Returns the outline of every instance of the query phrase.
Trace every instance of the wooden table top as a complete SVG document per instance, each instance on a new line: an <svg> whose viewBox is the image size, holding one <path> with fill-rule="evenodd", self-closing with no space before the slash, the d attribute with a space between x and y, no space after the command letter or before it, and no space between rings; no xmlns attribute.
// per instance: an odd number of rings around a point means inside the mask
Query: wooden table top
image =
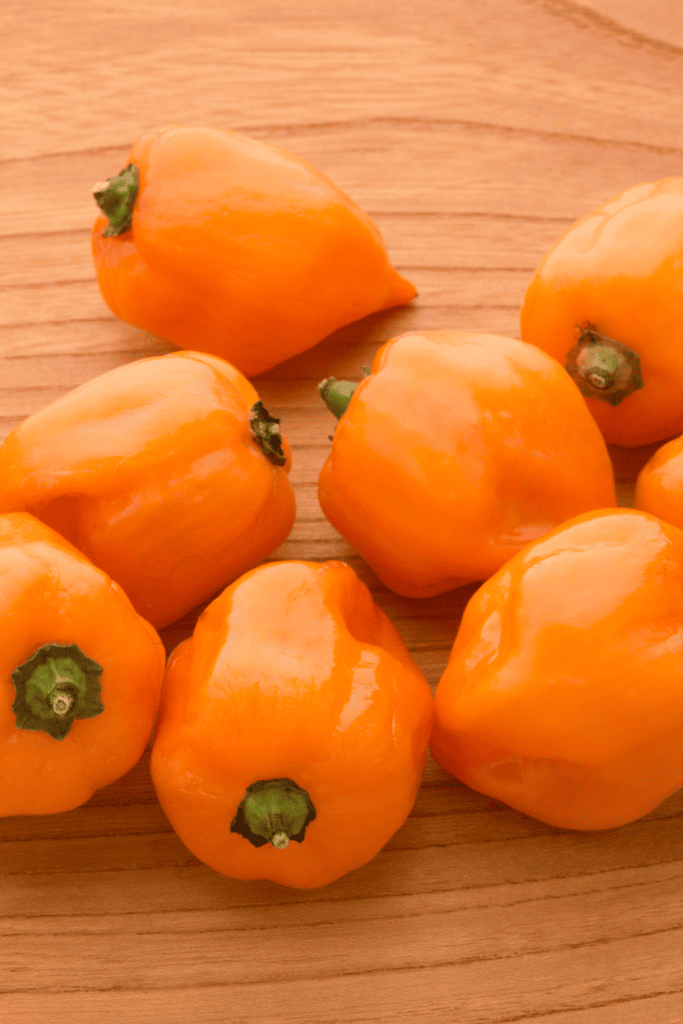
<svg viewBox="0 0 683 1024"><path fill-rule="evenodd" d="M394 622L433 687L440 677L472 586L421 602L388 591L320 513L315 490L333 422L315 388L325 375L358 378L381 342L409 328L472 328L519 337L519 300L541 255L574 219L629 185L683 173L683 18L676 0L547 0L345 0L165 1L46 0L38 7L6 0L2 47L8 99L3 116L0 203L1 293L0 440L21 420L79 383L129 361L173 348L114 318L99 295L91 260L92 184L120 171L132 141L144 130L163 122L216 125L272 142L309 159L351 195L378 223L395 264L420 291L411 305L360 321L253 381L269 411L280 417L292 447L298 514L292 534L272 559L344 559L357 571ZM679 792L638 823L605 832L579 833L548 827L464 787L428 759L417 802L407 822L370 864L319 890L227 879L198 862L175 835L154 796L147 753L130 773L72 813L0 820L1 911L0 1016L8 1024L187 1024L399 1024L512 1024L680 1024L683 1020L683 794ZM634 474L651 452L613 451L622 505L631 502ZM168 652L192 631L197 612L161 632Z"/></svg>

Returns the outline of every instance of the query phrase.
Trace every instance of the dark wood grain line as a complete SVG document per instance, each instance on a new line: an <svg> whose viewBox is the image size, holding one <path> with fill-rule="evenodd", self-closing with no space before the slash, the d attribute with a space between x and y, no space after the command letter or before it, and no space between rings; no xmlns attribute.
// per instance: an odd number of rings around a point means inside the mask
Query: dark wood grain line
<svg viewBox="0 0 683 1024"><path fill-rule="evenodd" d="M600 1009L611 1006L616 1006L648 1001L652 999L678 994L683 991L680 987L675 989L659 990L643 995L621 997L617 999L597 1001L577 1006L573 1005L566 1005L553 1009L545 1009L541 1011L528 1013L513 1017L499 1018L494 1021L490 1019L489 1024L515 1024L540 1018L545 1019L554 1015L583 1012L583 1011ZM362 1024L359 1020L354 1024Z"/></svg>
<svg viewBox="0 0 683 1024"><path fill-rule="evenodd" d="M554 829L550 825L551 831L511 836L479 836L474 840L469 836L464 836L461 841L436 842L430 839L419 846L392 844L390 853L414 853L427 850L458 850L469 847L484 848L494 845L530 843L550 835L563 836L565 830ZM62 869L14 870L4 872L6 877L44 878L56 878L67 874L71 877L81 877L101 873L102 869L96 863L91 866L67 867ZM574 869L560 877L567 879L574 879L597 876L627 869L682 863L679 857L657 858L650 861L627 863L621 863L615 868L599 868L588 871ZM433 890L420 890L425 894L432 892L462 892L484 888L494 889L545 881L556 876L551 875L527 876L520 880L506 878L499 883L471 884ZM173 866L180 867L206 867L182 844ZM168 837L174 831L156 829L129 836L127 832L121 837L128 839L139 838ZM119 867L109 864L106 872L119 873L132 871L131 864L126 864ZM511 809L502 803L499 807L487 807L487 814L496 813L509 814ZM60 843L76 841L72 836L52 837L49 842L58 848ZM159 865L136 866L134 870L147 872L159 870ZM34 844L36 840L18 840L10 845ZM452 818L455 812L435 816ZM450 785L448 781L443 784L445 789ZM88 842L77 836L77 841ZM169 863L164 863L164 867L170 867ZM0 849L6 844L0 842ZM341 900L349 899L345 895Z"/></svg>
<svg viewBox="0 0 683 1024"><path fill-rule="evenodd" d="M520 266L513 267L505 266L495 266L491 267L485 266L459 265L431 265L413 264L409 265L399 264L394 264L399 272L404 273L409 273L423 271L436 272L497 273L508 272L533 274L536 268L535 266L528 267Z"/></svg>
<svg viewBox="0 0 683 1024"><path fill-rule="evenodd" d="M656 929L636 930L613 937L603 937L590 939L580 942L551 943L529 947L518 953L494 953L487 955L469 955L441 961L430 961L429 967L462 966L473 963L487 963L521 959L549 953L559 953L587 949L683 931L683 926L676 925ZM272 926L257 926L219 927L208 927L184 929L182 934L186 936L247 934L272 931ZM413 969L418 965L414 963L397 967L384 966L377 968L357 969L339 973L342 976L348 976L380 974L388 971ZM146 936L164 934L160 929L136 928L132 933L130 929L106 930L107 936L122 935ZM50 930L51 937L67 936L78 938L92 938L94 933L89 929L64 931ZM430 911L430 916L442 918L464 913L472 913L473 907ZM297 923L297 929L306 930L309 934L314 929L329 928L333 921L321 921ZM399 914L363 919L388 922L406 920L420 916L419 912L414 914ZM0 994L11 992L26 994L42 990L27 986L26 988L0 989ZM326 971L318 973L316 977L337 977L339 972ZM257 981L253 979L249 981L249 985L272 981L272 977ZM17 933L6 933L10 936Z"/></svg>
<svg viewBox="0 0 683 1024"><path fill-rule="evenodd" d="M494 845L506 846L510 844L533 842L540 838L555 837L562 838L566 833L562 830L547 826L548 832L541 829L532 833L507 836L479 836L475 841L469 836L463 836L462 841L437 842L433 840L428 840L418 847L412 844L401 845L397 842L392 842L391 853L407 853L419 850L442 850L451 848L459 850L471 846L485 848ZM489 807L481 811L488 817L496 814L507 815L511 809L504 804L494 808ZM512 882L508 879L500 883L501 887L513 884L525 884L542 881L546 876L526 877L521 881ZM450 819L458 816L471 814L470 810L459 812L442 812L432 817ZM592 870L588 872L574 871L561 877L568 878L575 878L591 876L600 872ZM59 875L65 872L38 871L26 873L33 875ZM625 867L636 868L644 865L634 863L620 866L621 871ZM658 858L649 863L659 865L667 862ZM90 873L80 870L67 872L73 874ZM680 863L680 858L673 858L671 863ZM442 785L447 788L450 783L446 782ZM12 874L25 874L22 872L12 872ZM532 819L535 825L542 824ZM155 833L144 833L145 837Z"/></svg>
<svg viewBox="0 0 683 1024"><path fill-rule="evenodd" d="M473 815L510 814L511 807L492 797L488 798L485 794L477 794L483 799L488 799L491 803L431 812L418 812L413 809L410 814L411 819L430 819L444 816ZM567 830L524 816L524 820L534 827L534 834L513 837L525 839L533 838L539 834L560 836L571 834L586 836L597 833ZM631 827L637 826L639 822L646 824L655 822L671 822L683 820L683 811L658 813L656 809L648 815L633 823ZM449 789L457 780L453 777L448 777L442 780L426 781L421 782L421 789ZM503 837L493 837L497 841L503 841ZM512 811L512 813L521 815L523 812ZM625 829L630 826L620 826ZM680 863L677 858L674 863ZM431 842L432 846L439 845Z"/></svg>
<svg viewBox="0 0 683 1024"><path fill-rule="evenodd" d="M0 324L0 330L13 330L25 328L42 328L48 326L64 326L73 323L86 323L109 322L115 321L117 319L113 316L73 318L68 318L57 320L34 321L24 322L17 324Z"/></svg>
<svg viewBox="0 0 683 1024"><path fill-rule="evenodd" d="M52 280L47 284L41 281L35 282L19 282L9 285L0 285L0 292L5 291L11 292L34 289L39 289L47 287L52 288L84 284L92 284L95 280L95 274L91 277L76 279L70 279Z"/></svg>
<svg viewBox="0 0 683 1024"><path fill-rule="evenodd" d="M509 880L498 884L489 882L479 885L475 884L420 890L419 897L441 897L445 895L457 895L468 892L496 890L548 881L544 878L540 879ZM347 895L337 897L326 893L323 900L313 900L319 907L321 903L331 906L351 902L355 905L370 903L381 903L387 900L400 899L413 894L409 892L399 893L366 895L360 892L355 894L351 898ZM519 899L506 900L499 905L506 908L550 901L566 901L574 894L560 893L551 893ZM118 910L114 911L98 910L90 913L79 910L77 917L84 919L118 917L147 917L150 911ZM649 881L597 886L580 892L582 898L592 895L621 890L643 888L653 884ZM20 921L29 918L33 921L57 921L71 916L66 914L29 914L2 915L5 921ZM297 892L293 892L290 900L269 900L257 903L260 908L285 909L297 903ZM437 909L431 913L470 913L479 909L488 909L491 904L485 901L479 904L471 904L442 911ZM596 877L623 871L623 866L612 869L604 869L591 872L575 873L569 877L573 879ZM370 914L362 920L380 920L408 918L421 915L421 910L414 914ZM231 902L228 907L232 912L249 911L255 907L253 902ZM270 926L239 927L233 928L223 928L223 932L262 930L270 930ZM174 908L169 910L157 909L153 911L155 918L168 914L179 914L178 910ZM205 870L204 866L196 860L185 867ZM311 922L311 925L326 923L333 924L335 920L331 918L324 921ZM657 862L656 866L669 863L679 864L678 859L670 862ZM296 926L301 928L308 927L308 923L302 922ZM136 871L157 870L136 868ZM15 931L1 934L15 935ZM675 926L674 930L679 930L679 926ZM138 934L145 934L140 929ZM194 930L188 930L189 935Z"/></svg>
<svg viewBox="0 0 683 1024"><path fill-rule="evenodd" d="M620 140L569 132L554 131L475 120L444 118L381 116L342 121L317 122L283 125L249 125L232 128L237 132L255 137L300 134L313 134L323 131L356 131L363 128L392 127L427 129L438 129L455 127L469 131L479 131L503 134L529 136L535 138L589 143L601 147L611 147L620 148L633 147L662 155L675 155L683 153L683 148L659 145L635 140ZM95 155L129 149L134 144L132 140L124 145L113 147L96 147L73 150L56 151L28 157L12 157L0 159L0 167L7 164L30 163L49 159Z"/></svg>
<svg viewBox="0 0 683 1024"><path fill-rule="evenodd" d="M4 234L0 235L0 241L14 241L24 239L29 239L81 235L89 236L91 232L91 228L75 228L71 229L66 229L52 230L37 232L36 231L13 234ZM95 216L95 210L93 210L93 219Z"/></svg>
<svg viewBox="0 0 683 1024"><path fill-rule="evenodd" d="M519 953L476 955L444 959L430 959L424 963L417 962L393 966L387 965L373 968L346 970L339 968L332 970L315 970L315 981L337 979L383 977L389 975L403 975L425 970L429 971L466 965L522 961L549 953L560 953L618 944L642 937L681 930L677 927L616 938L590 940L583 943L569 943L526 950ZM102 993L115 991L138 992L205 990L226 987L226 982L196 981L188 983L169 984L167 980L158 985L140 986L128 989L123 983L103 986L94 985L50 986L50 993ZM643 995L621 997L617 999L586 1004L582 1009L600 1008L605 1005L614 1005L681 992L683 988L673 988ZM281 985L297 985L301 979L275 975L254 979L242 983L246 989L270 986L275 982ZM517 1017L500 1019L494 1024L511 1024L515 1021L524 1021L576 1008L565 1006L560 1009L529 1013ZM0 995L27 995L46 992L45 987L27 986L22 988L0 989Z"/></svg>
<svg viewBox="0 0 683 1024"><path fill-rule="evenodd" d="M146 358L149 354L148 349L135 349L114 348L98 350L98 355L129 355L133 358ZM67 348L62 349L54 348L49 355L54 357L68 356L69 359L92 359L92 352L84 350L80 351ZM39 361L43 358L43 354L27 353L2 353L2 359L7 361L30 360ZM26 325L0 325L0 330L7 329L32 327L36 324ZM0 419L11 419L15 418L0 415ZM104 317L100 320L116 319ZM22 390L30 385L22 385Z"/></svg>
<svg viewBox="0 0 683 1024"><path fill-rule="evenodd" d="M356 130L360 128L387 127L415 127L427 129L457 127L467 130L530 136L535 138L567 140L594 144L600 146L614 146L620 148L630 146L667 155L674 155L683 151L680 147L662 147L655 144L631 140L619 140L568 132L554 131L475 120L452 118L434 118L414 116L401 117L395 116L378 116L345 121L315 122L290 125L246 126L233 130L256 136L267 133L272 135L310 132L315 133L321 130Z"/></svg>
<svg viewBox="0 0 683 1024"><path fill-rule="evenodd" d="M509 220L532 223L569 225L573 222L572 218L564 217L549 217L530 215L506 213L493 213L482 211L412 211L408 210L394 211L389 211L366 209L366 214L372 218L392 218L411 219L420 221L426 218L447 221L462 219L483 219L492 221ZM0 235L0 241L10 241L79 235L88 237L91 233L91 227L86 228L64 229L39 232L27 232Z"/></svg>
<svg viewBox="0 0 683 1024"><path fill-rule="evenodd" d="M21 389L22 392L47 392L54 391L63 392L74 389L69 387L65 384L54 384L44 383L42 384L22 384ZM13 394L15 390L11 387L0 387L0 396L4 393ZM0 416L0 419L12 419L17 417Z"/></svg>
<svg viewBox="0 0 683 1024"><path fill-rule="evenodd" d="M535 215L479 211L413 211L409 210L395 211L371 210L367 208L366 213L373 217L400 218L408 218L420 221L426 218L444 220L450 220L464 218L478 218L496 221L501 220L508 220L539 223L551 223L570 224L574 221L569 217L556 217Z"/></svg>
<svg viewBox="0 0 683 1024"><path fill-rule="evenodd" d="M393 264L400 273L409 273L423 271L435 272L498 273L509 272L534 274L535 266L527 267L519 266L515 267L503 266L437 265L410 264L412 265ZM74 279L52 280L47 286L45 282L20 282L10 285L0 285L0 291L12 292L25 290L64 287L85 284L91 285L96 279L94 273L92 277Z"/></svg>
<svg viewBox="0 0 683 1024"><path fill-rule="evenodd" d="M587 29L594 33L598 29L606 40L652 50L659 57L663 56L678 60L683 56L683 49L669 42L645 35L633 29L628 28L619 22L570 0L540 0L540 5L549 15L569 21L581 29Z"/></svg>
<svg viewBox="0 0 683 1024"><path fill-rule="evenodd" d="M39 329L49 326L66 326L72 323L88 323L111 322L117 319L113 316L109 317L104 316L100 317L69 318L58 320L40 320L9 324L0 324L0 330ZM485 304L481 303L471 304L457 303L432 305L427 302L417 307L423 310L463 310L472 311L476 310L519 311L519 304ZM110 350L117 353L124 350ZM278 378L285 381L285 378Z"/></svg>
<svg viewBox="0 0 683 1024"><path fill-rule="evenodd" d="M427 650L435 653L440 652L450 652L454 642L446 643L441 643L431 640L423 642L406 642L406 646L409 651L423 651ZM322 517L319 522L325 521ZM393 620L396 622L401 620Z"/></svg>
<svg viewBox="0 0 683 1024"><path fill-rule="evenodd" d="M86 147L82 149L74 150L62 150L43 153L37 155L12 157L7 157L0 159L0 167L7 165L14 165L22 163L31 163L44 160L55 159L63 157L72 157L92 155L97 155L120 152L122 150L128 149L132 146L132 142L116 146L96 147Z"/></svg>
<svg viewBox="0 0 683 1024"><path fill-rule="evenodd" d="M562 892L548 892L543 894L508 900L499 905L507 909L514 907L567 901L573 895ZM580 894L582 899L610 892L644 889L652 886L652 879L647 880L610 884L581 889ZM229 934L239 932L272 931L272 925L251 924L231 926L192 928L183 928L183 934L221 933ZM79 911L77 917L85 920L96 918L144 919L149 917L149 910L118 910L114 911L98 910L91 913ZM58 922L63 919L73 919L71 914L22 914L4 914L3 921L8 926L12 921L22 922L28 917L36 924ZM414 912L393 912L389 914L364 914L363 921L404 920L422 916L423 910L419 909ZM491 908L488 901L452 908L431 910L432 914L466 914ZM335 925L336 919L332 916L312 921L297 921L297 928L304 929L324 925ZM372 901L380 904L387 900L394 900L402 897L390 896L353 896L353 903ZM49 928L50 934L87 936L94 933L89 929L77 930L60 930ZM420 896L431 895L439 897L446 893L457 894L463 890L454 888L420 892ZM230 902L230 910L236 912L253 910L253 904ZM137 935L165 934L162 928L139 928L134 929ZM166 916L179 914L177 909L158 909L153 912L154 917L162 919ZM268 901L259 906L280 909L291 906L291 902ZM317 906L324 906L329 902L333 905L340 900L326 898L316 901ZM12 937L18 934L16 929L0 931L0 937ZM107 928L106 934L131 934L127 928L117 932ZM484 891L491 887L488 883L481 886Z"/></svg>

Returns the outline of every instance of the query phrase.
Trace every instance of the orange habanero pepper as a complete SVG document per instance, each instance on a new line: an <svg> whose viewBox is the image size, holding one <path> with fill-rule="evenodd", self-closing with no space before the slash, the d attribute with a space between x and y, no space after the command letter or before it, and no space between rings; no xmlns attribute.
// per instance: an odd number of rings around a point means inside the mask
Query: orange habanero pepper
<svg viewBox="0 0 683 1024"><path fill-rule="evenodd" d="M371 375L356 385L330 378L320 384L321 393L332 412L341 417L335 431L331 451L319 477L319 503L327 519L354 547L389 588L408 597L430 597L468 582L486 579L519 549L570 517L592 509L616 505L613 473L605 444L575 385L557 362L533 346L500 336L454 331L407 333L386 343L375 356Z"/></svg>
<svg viewBox="0 0 683 1024"><path fill-rule="evenodd" d="M0 755L0 815L38 815L70 810L86 802L96 789L108 785L126 773L138 761L152 732L165 665L164 649L154 629L135 612L124 592L62 537L27 513L0 514Z"/></svg>
<svg viewBox="0 0 683 1024"><path fill-rule="evenodd" d="M434 728L429 748L437 762L469 786L553 826L579 830L606 829L637 820L683 786L683 532L643 512L624 508L599 511L576 517L517 554L473 595L465 610L449 661L436 690Z"/></svg>
<svg viewBox="0 0 683 1024"><path fill-rule="evenodd" d="M193 636L176 647L167 666L151 761L152 776L161 805L182 841L200 860L219 872L240 879L268 879L301 889L324 885L371 860L405 821L413 805L420 782L432 720L432 692L388 617L374 604L370 592L346 563L283 561L257 567L236 581L201 614Z"/></svg>
<svg viewBox="0 0 683 1024"><path fill-rule="evenodd" d="M92 249L100 289L109 307L119 318L179 346L213 353L229 360L249 377L258 374L316 344L333 331L378 310L406 303L416 295L415 289L390 265L383 239L371 219L329 179L303 159L271 145L226 130L165 125L141 135L129 153L128 165L119 175L95 187L95 198L103 212L93 224Z"/></svg>
<svg viewBox="0 0 683 1024"><path fill-rule="evenodd" d="M564 365L578 385L607 442L636 447L683 432L683 322L680 315L681 269L683 262L683 176L631 187L574 223L542 260L526 293L521 313L521 338L545 350Z"/></svg>
<svg viewBox="0 0 683 1024"><path fill-rule="evenodd" d="M0 446L0 511L28 511L58 531L123 587L137 611L158 629L173 622L267 556L289 535L295 518L295 498L288 476L292 456L276 420L267 413L250 382L228 363L214 356L184 351L125 364L79 386L21 423Z"/></svg>
<svg viewBox="0 0 683 1024"><path fill-rule="evenodd" d="M640 471L636 480L634 506L659 518L683 530L683 435L670 441L659 448Z"/></svg>

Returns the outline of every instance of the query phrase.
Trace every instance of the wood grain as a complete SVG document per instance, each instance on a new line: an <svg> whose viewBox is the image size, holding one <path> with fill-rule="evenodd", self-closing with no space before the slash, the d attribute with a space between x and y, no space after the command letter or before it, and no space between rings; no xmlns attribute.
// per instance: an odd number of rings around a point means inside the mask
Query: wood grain
<svg viewBox="0 0 683 1024"><path fill-rule="evenodd" d="M628 185L682 173L683 41L679 0L660 0L655 13L647 0L464 0L332 1L138 0L44 0L39 9L7 0L1 45L8 95L0 135L0 440L25 417L78 384L122 363L171 350L171 346L113 318L97 290L89 251L93 183L120 171L133 139L157 123L217 124L279 144L318 165L372 215L383 232L395 265L418 286L419 297L408 307L369 317L254 380L264 403L282 422L293 449L298 516L290 538L270 557L348 560L392 619L433 687L438 682L473 585L421 602L390 593L321 515L315 491L333 420L318 398L316 384L325 375L358 377L382 341L407 328L476 328L517 336L520 298L540 257L572 220ZM132 772L67 815L0 819L0 1016L10 1024L148 1023L398 1024L513 1024L681 1024L683 1020L683 793L632 826L593 834L550 828L464 787L429 760L416 804L407 822L371 863L319 891L227 879L200 864L177 839L157 802L149 776L149 749ZM635 473L656 446L632 453L612 448L621 504L630 504ZM162 632L167 651L191 633L198 610Z"/></svg>

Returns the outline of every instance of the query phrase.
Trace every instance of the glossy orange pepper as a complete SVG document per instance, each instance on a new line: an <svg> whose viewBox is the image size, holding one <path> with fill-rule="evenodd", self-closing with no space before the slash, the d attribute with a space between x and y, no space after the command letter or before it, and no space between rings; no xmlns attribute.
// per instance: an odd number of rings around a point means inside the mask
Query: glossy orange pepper
<svg viewBox="0 0 683 1024"><path fill-rule="evenodd" d="M636 481L634 504L636 508L647 512L683 530L683 435L660 447L641 470Z"/></svg>
<svg viewBox="0 0 683 1024"><path fill-rule="evenodd" d="M683 262L683 176L631 187L574 223L542 260L528 289L521 312L522 340L537 345L565 365L576 381L607 442L625 446L637 446L668 438L683 431L683 322L680 315L681 269Z"/></svg>
<svg viewBox="0 0 683 1024"><path fill-rule="evenodd" d="M579 515L516 555L474 594L467 606L445 671L436 689L434 729L429 747L436 761L468 785L548 824L571 829L605 829L631 822L648 813L683 785L683 532L643 512L624 508Z"/></svg>
<svg viewBox="0 0 683 1024"><path fill-rule="evenodd" d="M119 318L181 347L213 353L228 360L251 377L315 345L334 330L379 310L408 302L417 292L390 264L382 237L371 219L327 177L299 157L261 141L215 128L164 125L146 133L136 141L121 174L95 187L95 197L104 212L94 221L92 247L99 286L108 305Z"/></svg>
<svg viewBox="0 0 683 1024"><path fill-rule="evenodd" d="M375 356L371 375L357 385L328 379L320 385L322 395L340 419L334 434L331 451L319 477L319 503L327 519L347 539L389 588L408 597L430 597L471 581L486 579L519 549L568 518L591 509L616 505L613 474L606 447L574 384L559 364L537 348L508 338L468 332L430 331L406 333L386 343Z"/></svg>
<svg viewBox="0 0 683 1024"><path fill-rule="evenodd" d="M371 860L408 817L419 787L432 720L432 693L388 617L374 603L368 590L347 564L286 561L260 566L241 577L201 613L193 637L177 646L168 663L151 761L152 778L162 806L182 841L199 859L219 872L240 879L268 879L300 889L324 885Z"/></svg>
<svg viewBox="0 0 683 1024"><path fill-rule="evenodd" d="M116 780L137 763L149 738L157 710L165 664L165 652L156 631L136 613L121 589L55 532L25 512L0 516L0 780L0 816L45 814L71 810L87 801L95 790Z"/></svg>
<svg viewBox="0 0 683 1024"><path fill-rule="evenodd" d="M158 628L173 622L267 556L288 536L295 518L295 498L288 476L292 456L276 420L267 413L250 382L228 363L210 355L186 351L126 364L87 382L26 419L0 446L0 511L28 511L58 531L122 586L139 613Z"/></svg>

